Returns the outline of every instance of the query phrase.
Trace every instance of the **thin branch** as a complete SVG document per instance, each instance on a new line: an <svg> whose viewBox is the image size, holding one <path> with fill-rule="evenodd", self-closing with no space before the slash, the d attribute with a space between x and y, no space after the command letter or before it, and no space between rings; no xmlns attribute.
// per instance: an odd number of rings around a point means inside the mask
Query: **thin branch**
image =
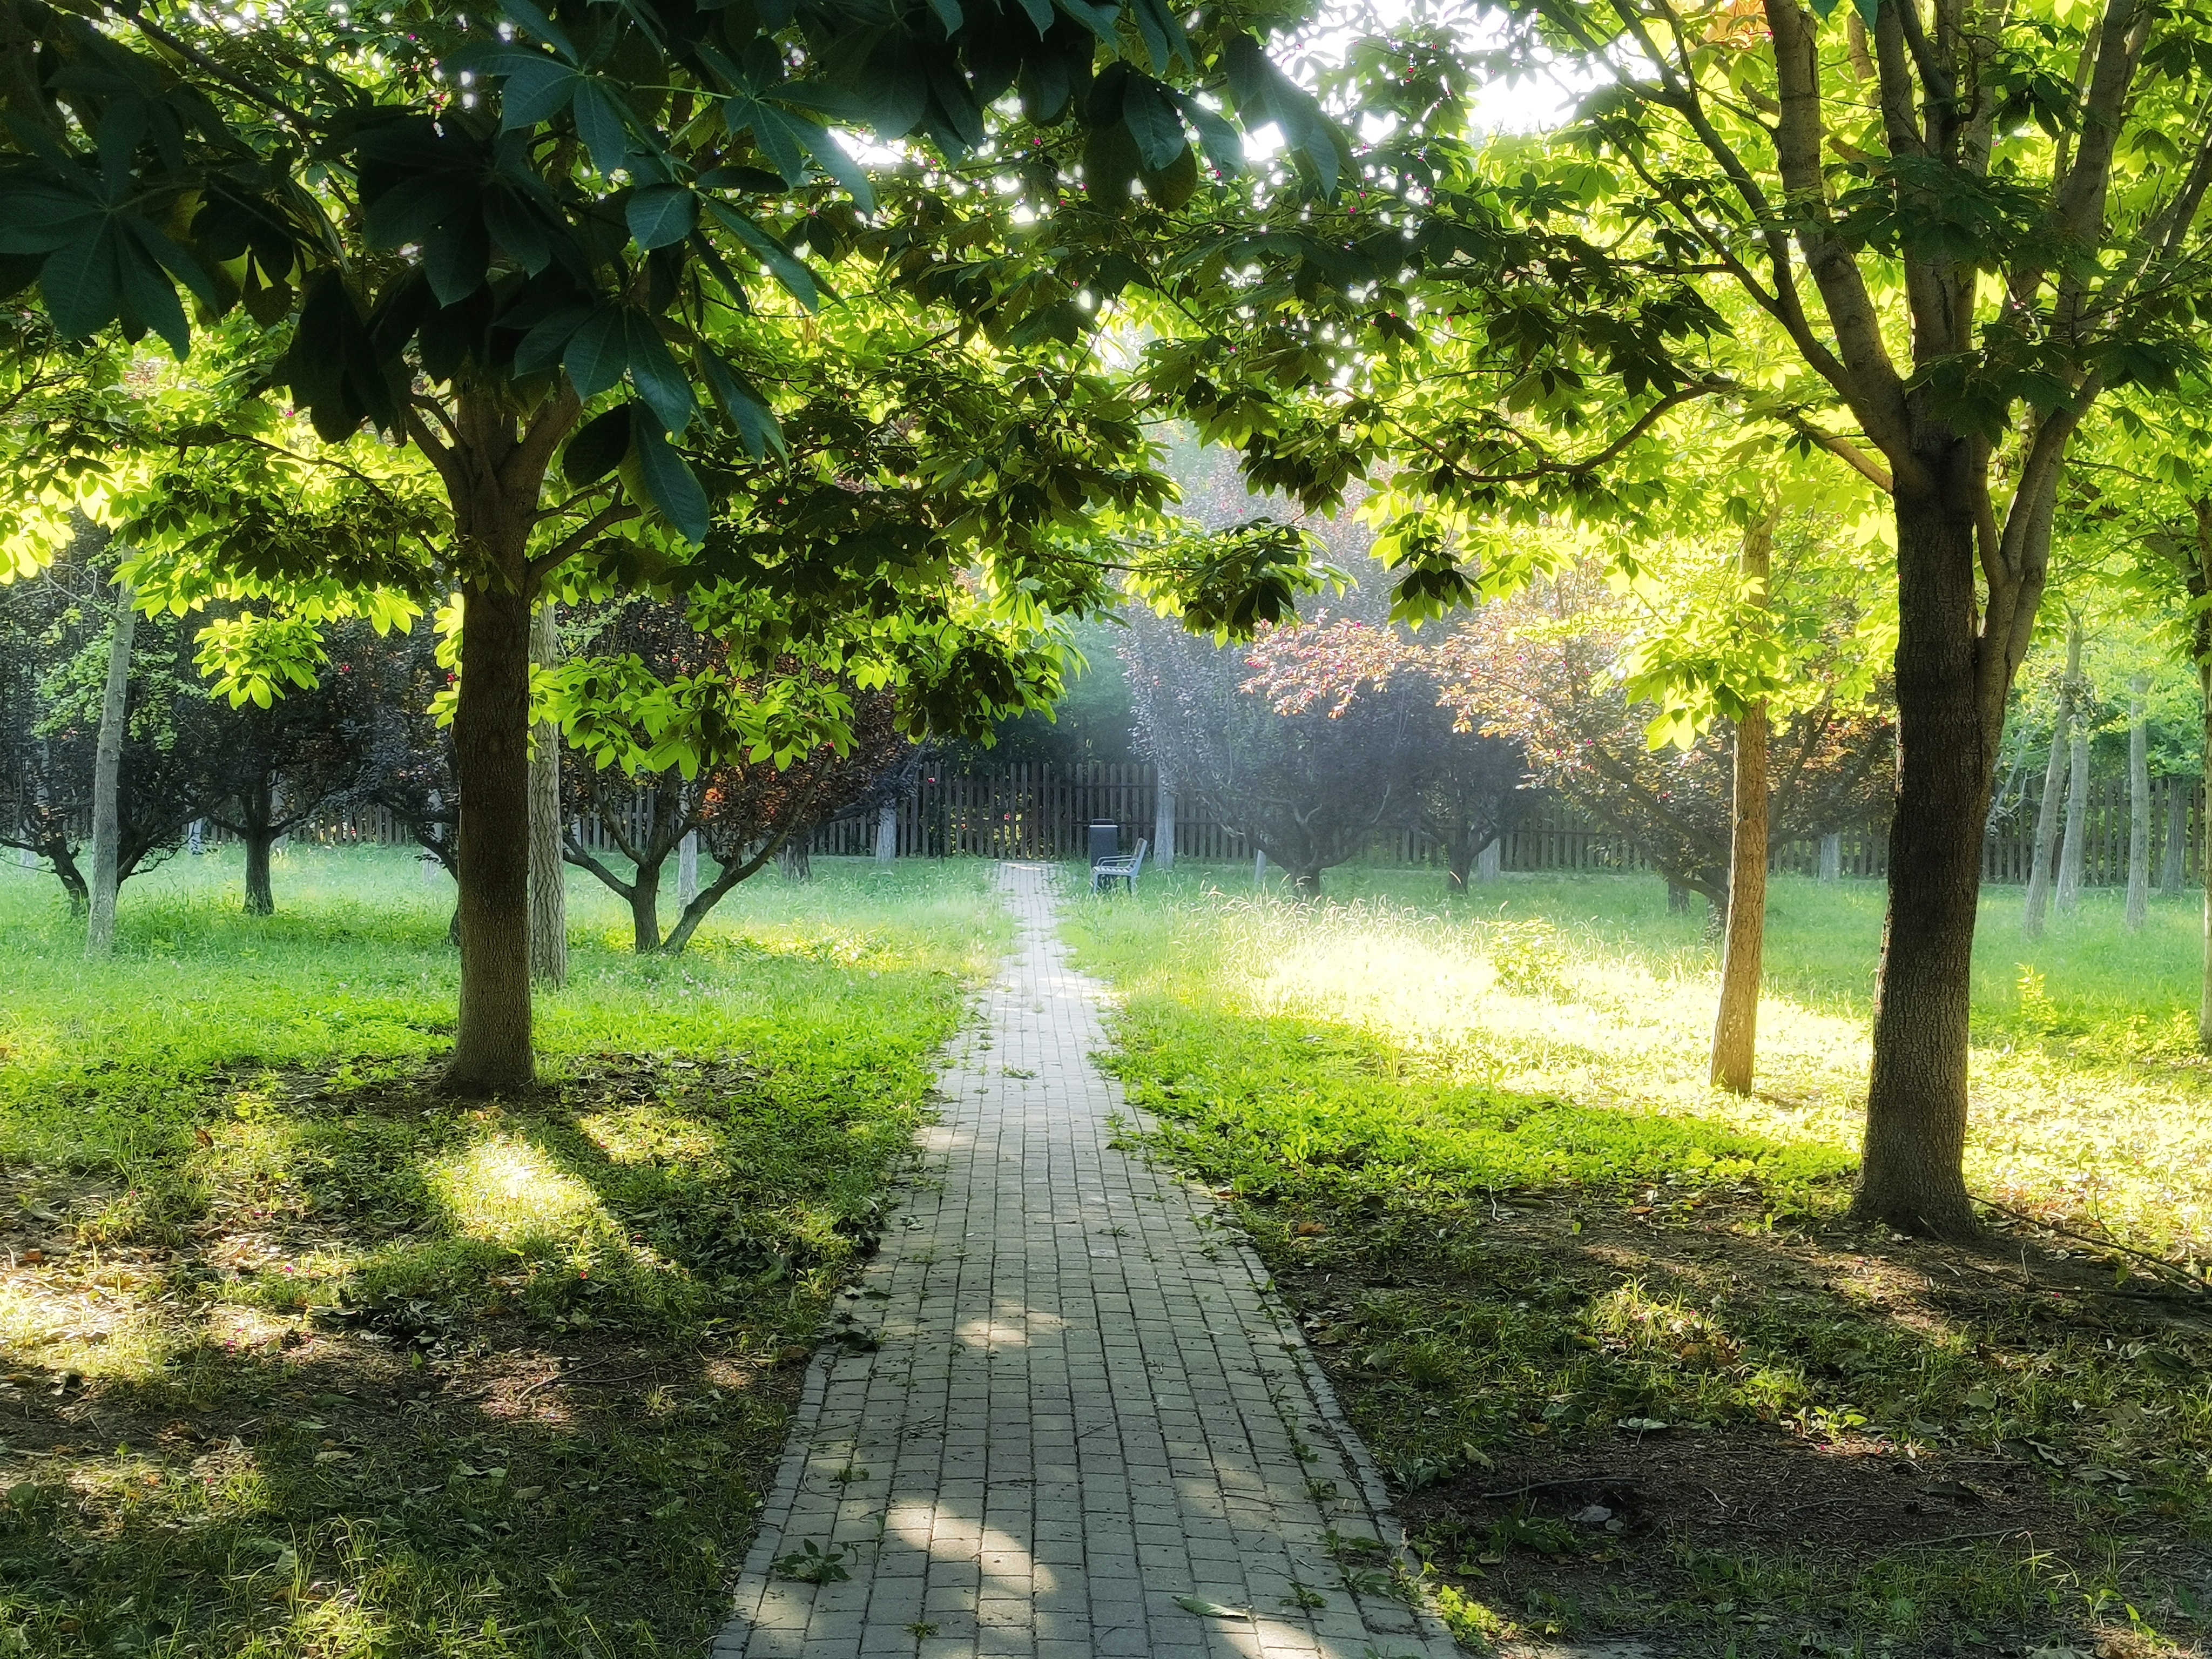
<svg viewBox="0 0 2212 1659"><path fill-rule="evenodd" d="M1801 436L1840 459L1886 493L1894 494L1894 482L1889 470L1844 435L1821 427L1797 411L1787 411L1783 417Z"/></svg>
<svg viewBox="0 0 2212 1659"><path fill-rule="evenodd" d="M639 516L641 508L627 503L615 503L605 508L544 554L528 562L527 568L533 578L557 567L613 525Z"/></svg>

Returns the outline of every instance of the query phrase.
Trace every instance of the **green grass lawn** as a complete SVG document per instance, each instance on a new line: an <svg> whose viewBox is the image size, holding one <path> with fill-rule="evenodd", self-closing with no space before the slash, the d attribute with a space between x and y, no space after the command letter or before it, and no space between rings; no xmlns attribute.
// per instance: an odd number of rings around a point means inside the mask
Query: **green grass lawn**
<svg viewBox="0 0 2212 1659"><path fill-rule="evenodd" d="M0 867L0 1653L306 1656L699 1653L720 1620L799 1375L838 1285L875 1241L884 1193L924 1114L932 1054L1008 937L984 866L818 860L809 884L766 875L737 890L682 958L630 957L627 912L590 878L571 873L571 981L537 1002L542 1088L486 1107L441 1100L430 1085L453 1028L457 958L445 942L452 885L399 851L298 848L276 862L275 916L244 916L235 852L178 860L124 889L115 958L93 965L52 881Z"/></svg>
<svg viewBox="0 0 2212 1659"><path fill-rule="evenodd" d="M1779 879L1772 893L1758 1097L1737 1101L1705 1085L1717 965L1702 915L1670 915L1651 877L1512 878L1451 904L1423 872L1337 871L1319 905L1254 893L1248 871L1181 869L1128 899L1078 900L1067 925L1080 961L1121 992L1117 1066L1157 1122L1150 1144L1232 1202L1379 1456L1431 1565L1434 1589L1470 1644L1548 1632L1662 1634L1710 1653L2016 1651L2057 1639L2118 1654L2166 1651L2212 1601L2206 1508L2212 1461L2212 1321L2200 1274L2212 1224L2212 1072L2193 1045L2198 919L2195 901L2156 905L2142 934L2125 933L2117 894L2097 893L2032 946L2019 935L2017 891L1990 893L1978 955L1970 1184L2004 1206L1988 1245L1958 1250L1856 1232L1843 1220L1857 1139L1882 897L1878 885ZM2123 1243L2177 1265L2162 1272L2112 1247Z"/></svg>

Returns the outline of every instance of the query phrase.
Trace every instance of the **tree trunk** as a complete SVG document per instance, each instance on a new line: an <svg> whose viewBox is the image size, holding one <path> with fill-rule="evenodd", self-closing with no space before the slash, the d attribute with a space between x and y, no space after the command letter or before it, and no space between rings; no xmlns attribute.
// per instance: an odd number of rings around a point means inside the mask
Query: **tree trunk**
<svg viewBox="0 0 2212 1659"><path fill-rule="evenodd" d="M879 810L877 827L874 854L878 866L888 866L895 861L897 849L898 813L896 805L886 805Z"/></svg>
<svg viewBox="0 0 2212 1659"><path fill-rule="evenodd" d="M689 907L699 892L698 868L699 834L696 829L686 832L678 847L678 865L677 901L680 911Z"/></svg>
<svg viewBox="0 0 2212 1659"><path fill-rule="evenodd" d="M785 842L776 856L781 872L787 880L802 882L811 880L811 830L794 836Z"/></svg>
<svg viewBox="0 0 2212 1659"><path fill-rule="evenodd" d="M2190 790L2179 775L2167 775L2166 831L2162 852L2160 888L2161 897L2179 898L2184 886L2189 826Z"/></svg>
<svg viewBox="0 0 2212 1659"><path fill-rule="evenodd" d="M1751 1092L1762 962L1764 910L1768 852L1767 723L1763 703L1747 711L1735 733L1731 865L1719 1003L1712 1042L1710 1081L1739 1095Z"/></svg>
<svg viewBox="0 0 2212 1659"><path fill-rule="evenodd" d="M2090 758L2087 686L2078 673L2081 624L2076 617L2069 625L2068 698L2075 717L2071 724L2069 773L2066 805L2064 837L2057 872L2055 908L2060 915L2073 915L2077 909L2082 878Z"/></svg>
<svg viewBox="0 0 2212 1659"><path fill-rule="evenodd" d="M455 1091L479 1095L527 1086L535 1079L531 1041L528 877L530 833L527 741L531 599L514 582L486 578L465 585L459 692L453 732L461 793L457 855L461 982L456 1044L444 1080Z"/></svg>
<svg viewBox="0 0 2212 1659"><path fill-rule="evenodd" d="M1317 868L1293 871L1291 884L1294 893L1302 899L1317 896L1322 890L1322 871Z"/></svg>
<svg viewBox="0 0 2212 1659"><path fill-rule="evenodd" d="M117 583L117 613L110 643L96 747L93 797L93 869L88 894L88 921L86 950L88 957L105 957L112 951L120 853L120 762L127 716L131 659L136 625L135 592L128 583Z"/></svg>
<svg viewBox="0 0 2212 1659"><path fill-rule="evenodd" d="M657 918L658 898L662 865L658 860L648 866L641 864L636 867L628 896L633 920L634 949L637 954L651 954L660 948L661 938Z"/></svg>
<svg viewBox="0 0 2212 1659"><path fill-rule="evenodd" d="M1840 832L1829 832L1822 836L1820 844L1818 877L1819 881L1828 884L1837 883L1841 879L1842 838Z"/></svg>
<svg viewBox="0 0 2212 1659"><path fill-rule="evenodd" d="M2206 850L2200 865L2200 878L2204 891L2200 978L2199 1046L2212 1051L2212 833L2208 833ZM2207 779L2212 781L2212 655L2203 652L2200 640L2199 659L2201 756ZM2207 788L2207 825L2212 825L2212 788Z"/></svg>
<svg viewBox="0 0 2212 1659"><path fill-rule="evenodd" d="M529 770L529 943L531 975L538 981L556 988L565 983L567 968L565 887L561 804L562 738L556 721L540 720L534 727ZM550 598L540 605L532 625L532 659L535 666L548 670L558 665L560 651L555 604Z"/></svg>
<svg viewBox="0 0 2212 1659"><path fill-rule="evenodd" d="M1686 915L1689 912L1692 892L1688 887L1669 878L1667 883L1667 906L1669 915Z"/></svg>
<svg viewBox="0 0 2212 1659"><path fill-rule="evenodd" d="M2132 679L2130 710L2130 850L2125 921L2129 932L2139 932L2146 922L2149 881L2150 799L2144 698L2149 684L2148 676L2137 675Z"/></svg>
<svg viewBox="0 0 2212 1659"><path fill-rule="evenodd" d="M1889 849L1888 900L1876 994L1867 1120L1856 1215L1903 1229L1954 1238L1978 1230L1964 1182L1972 952L1997 732L1988 731L1979 695L1974 515L1969 502L1899 495L1896 504L1900 628L1896 652L1897 779Z"/></svg>
<svg viewBox="0 0 2212 1659"><path fill-rule="evenodd" d="M2063 791L2069 754L2074 687L2078 676L2081 643L2078 623L2069 629L2066 670L2061 684L2033 848L2033 859L2025 900L2022 932L2030 938L2041 936L2051 892L2053 851L2057 839Z"/></svg>
<svg viewBox="0 0 2212 1659"><path fill-rule="evenodd" d="M1733 748L1733 802L1728 902L1719 999L1711 1055L1710 1082L1738 1095L1751 1092L1756 1044L1756 1024L1762 969L1763 932L1769 836L1766 711L1764 702L1748 708L1737 725ZM1755 580L1763 607L1770 574L1774 514L1770 512L1744 531L1740 562L1747 584Z"/></svg>
<svg viewBox="0 0 2212 1659"><path fill-rule="evenodd" d="M274 817L274 790L265 777L256 782L240 803L239 834L245 848L245 910L247 915L267 915L274 912L271 879L271 852L276 836L270 826Z"/></svg>
<svg viewBox="0 0 2212 1659"><path fill-rule="evenodd" d="M1161 870L1172 869L1176 858L1176 843L1178 813L1176 791L1163 776L1159 780L1156 793L1156 810L1152 860Z"/></svg>
<svg viewBox="0 0 2212 1659"><path fill-rule="evenodd" d="M1445 848L1447 861L1447 892L1452 896L1462 896L1468 890L1478 856L1471 835L1462 831L1454 835Z"/></svg>

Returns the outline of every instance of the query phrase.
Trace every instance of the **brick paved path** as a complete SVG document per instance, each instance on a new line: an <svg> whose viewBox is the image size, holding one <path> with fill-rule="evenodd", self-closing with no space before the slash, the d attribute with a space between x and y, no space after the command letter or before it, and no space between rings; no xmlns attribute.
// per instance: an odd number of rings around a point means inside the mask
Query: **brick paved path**
<svg viewBox="0 0 2212 1659"><path fill-rule="evenodd" d="M1088 1059L1105 1044L1093 983L1071 970L1054 931L1048 871L1010 864L1000 877L1020 929L1018 947L942 1073L943 1121L928 1133L923 1173L888 1226L883 1253L842 1308L880 1347L833 1344L817 1358L716 1659L850 1659L854 1655L1006 1656L1384 1659L1454 1652L1439 1626L1382 1594L1351 1595L1328 1537L1396 1540L1364 1455L1340 1419L1291 1324L1264 1299L1262 1270L1185 1187L1109 1146L1123 1097ZM850 1579L817 1586L776 1572L773 1562L809 1541L842 1551ZM1194 1613L1179 1596L1248 1612L1237 1619ZM1299 1607L1302 1586L1327 1605Z"/></svg>

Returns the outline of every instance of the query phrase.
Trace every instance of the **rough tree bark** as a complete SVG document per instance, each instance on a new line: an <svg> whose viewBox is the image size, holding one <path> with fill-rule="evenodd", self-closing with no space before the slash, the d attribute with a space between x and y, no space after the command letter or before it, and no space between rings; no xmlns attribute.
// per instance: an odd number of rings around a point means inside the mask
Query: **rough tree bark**
<svg viewBox="0 0 2212 1659"><path fill-rule="evenodd" d="M2033 847L2033 862L2027 888L2022 930L2028 938L2042 934L2051 890L2053 852L2057 842L2069 745L2074 696L2080 670L2081 634L2078 620L2069 628L2065 669L2059 690L2053 730Z"/></svg>
<svg viewBox="0 0 2212 1659"><path fill-rule="evenodd" d="M2149 684L2148 676L2137 674L2132 680L2130 709L2130 849L2125 920L2129 932L2139 932L2146 922L2149 881L2150 808L2145 700Z"/></svg>
<svg viewBox="0 0 2212 1659"><path fill-rule="evenodd" d="M1476 880L1484 883L1495 882L1500 878L1502 868L1502 838L1494 837L1480 850L1476 861Z"/></svg>
<svg viewBox="0 0 2212 1659"><path fill-rule="evenodd" d="M879 866L889 866L896 860L897 848L898 814L896 805L886 805L879 810L876 835L875 858Z"/></svg>
<svg viewBox="0 0 2212 1659"><path fill-rule="evenodd" d="M1156 811L1152 861L1161 870L1171 869L1175 864L1177 806L1176 791L1163 775L1159 779L1156 793Z"/></svg>
<svg viewBox="0 0 2212 1659"><path fill-rule="evenodd" d="M2002 714L2002 699L1991 711L1979 693L1974 511L1950 490L1898 498L1899 632L1897 651L1898 780L1889 843L1889 894L1877 987L1869 1098L1856 1208L1862 1218L1943 1237L1966 1236L1977 1229L1962 1171L1967 1114L1968 1007L1984 835Z"/></svg>
<svg viewBox="0 0 2212 1659"><path fill-rule="evenodd" d="M120 854L120 763L127 712L131 659L136 625L135 592L129 583L116 584L117 614L111 638L96 746L93 798L93 868L89 884L86 955L103 957L112 951Z"/></svg>
<svg viewBox="0 0 2212 1659"><path fill-rule="evenodd" d="M1710 1081L1738 1095L1751 1092L1763 952L1763 932L1769 833L1766 709L1763 702L1749 707L1737 724L1734 745L1730 872L1719 1000L1711 1047ZM1755 580L1762 605L1770 573L1774 518L1770 514L1745 530L1740 566L1747 583Z"/></svg>
<svg viewBox="0 0 2212 1659"><path fill-rule="evenodd" d="M1842 833L1832 831L1823 835L1820 840L1819 853L1818 881L1826 884L1836 883L1841 879L1842 846Z"/></svg>
<svg viewBox="0 0 2212 1659"><path fill-rule="evenodd" d="M561 793L562 738L556 721L539 721L533 729L529 775L529 929L531 974L537 981L556 988L564 984L568 965ZM540 605L532 625L532 657L534 666L550 670L559 664L560 647L555 604L550 599Z"/></svg>

